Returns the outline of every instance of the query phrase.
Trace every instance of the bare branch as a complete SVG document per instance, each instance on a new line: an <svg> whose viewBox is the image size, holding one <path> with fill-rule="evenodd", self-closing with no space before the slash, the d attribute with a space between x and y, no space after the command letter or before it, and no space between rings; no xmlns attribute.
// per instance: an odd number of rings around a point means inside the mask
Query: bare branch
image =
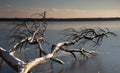
<svg viewBox="0 0 120 73"><path fill-rule="evenodd" d="M0 48L0 57L9 65L16 71L18 71L16 72L20 71L21 67L22 68L27 64L25 62L16 57L11 53L7 51L1 47Z"/></svg>
<svg viewBox="0 0 120 73"><path fill-rule="evenodd" d="M103 38L106 37L106 39L109 35L112 36L116 36L116 34L108 30L108 28L104 29L98 28L99 29L87 28L81 29L80 31L73 29L75 28L70 28L63 30L62 34L65 36L64 41L53 45L52 43L51 52L46 52L46 49L48 48L43 48L43 44L46 42L49 43L46 41L44 40L46 29L47 31L46 14L46 10L45 12L38 14L40 13L33 14L36 15L36 14L42 17L43 21L44 22L29 22L17 23L12 24L15 26L12 29L10 34L14 33L13 34L12 38L13 40L13 42L15 42L13 49L12 48L9 52L4 49L0 47L0 57L14 69L16 70L16 72L22 73L26 73L30 72L31 69L36 66L44 63L50 60L54 61L61 64L65 64L64 63L63 61L59 59L54 57L60 49L61 50L67 52L69 52L76 60L77 58L75 53L78 52L83 56L88 59L89 55L92 56L96 55L96 51L92 50L86 50L82 48L78 49L68 49L69 46L78 45L76 46L82 47L81 44L85 45L87 42L92 41L92 42L95 46L97 45L101 45ZM25 47L27 44L29 44L30 48L33 45L35 45L39 51L39 57L34 59L31 61L27 63L26 63L18 58L14 56L14 53L18 50L23 48L21 47L27 48Z"/></svg>

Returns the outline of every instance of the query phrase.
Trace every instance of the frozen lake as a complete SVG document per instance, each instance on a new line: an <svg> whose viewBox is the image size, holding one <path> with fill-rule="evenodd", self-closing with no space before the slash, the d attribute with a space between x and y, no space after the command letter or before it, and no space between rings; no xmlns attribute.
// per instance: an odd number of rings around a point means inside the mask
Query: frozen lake
<svg viewBox="0 0 120 73"><path fill-rule="evenodd" d="M45 39L49 42L54 43L54 44L58 42L62 35L60 34L60 30L61 31L67 28L73 28L78 29L83 27L92 28L96 28L98 27L103 28L107 28L111 31L117 34L117 37L113 37L105 38L103 41L102 45L97 48L98 55L87 60L83 61L79 60L80 56L78 56L78 60L76 61L75 62L73 57L68 55L66 56L60 56L60 60L61 59L66 63L63 65L61 65L54 62L48 62L39 66L34 69L33 68L33 73L119 73L120 71L120 57L119 59L120 53L120 21L89 21L91 22L87 21L89 22L48 22L48 25ZM11 27L7 25L11 23L12 22L0 22L0 46L6 48L11 48L8 45L6 38L10 28L12 28ZM6 63L2 63L1 65L0 63L0 73L15 73ZM83 47L87 49L92 49L92 47ZM33 53L35 53L34 51Z"/></svg>

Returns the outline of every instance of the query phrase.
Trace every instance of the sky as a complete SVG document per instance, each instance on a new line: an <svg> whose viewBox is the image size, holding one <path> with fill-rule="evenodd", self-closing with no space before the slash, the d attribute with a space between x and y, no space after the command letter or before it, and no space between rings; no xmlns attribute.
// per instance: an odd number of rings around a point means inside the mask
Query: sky
<svg viewBox="0 0 120 73"><path fill-rule="evenodd" d="M120 0L0 0L0 18L28 18L35 13L40 13L44 11L47 11L47 17L50 18L88 18L109 17L120 17Z"/></svg>

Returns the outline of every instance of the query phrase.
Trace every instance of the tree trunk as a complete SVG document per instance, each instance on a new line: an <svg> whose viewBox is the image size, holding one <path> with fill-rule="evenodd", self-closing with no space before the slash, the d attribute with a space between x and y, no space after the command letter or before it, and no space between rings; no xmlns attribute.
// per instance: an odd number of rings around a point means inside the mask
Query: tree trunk
<svg viewBox="0 0 120 73"><path fill-rule="evenodd" d="M16 71L19 72L21 68L22 69L26 64L26 63L13 55L13 54L0 47L0 57L10 66Z"/></svg>
<svg viewBox="0 0 120 73"><path fill-rule="evenodd" d="M13 52L9 52L4 49L0 47L0 57L11 67L17 72L20 73L28 73L32 68L36 66L44 63L48 61L52 58L53 58L53 57L58 50L59 50L61 45L58 44L58 45L53 52L49 54L42 57L37 58L27 63L26 63L18 58L14 56Z"/></svg>

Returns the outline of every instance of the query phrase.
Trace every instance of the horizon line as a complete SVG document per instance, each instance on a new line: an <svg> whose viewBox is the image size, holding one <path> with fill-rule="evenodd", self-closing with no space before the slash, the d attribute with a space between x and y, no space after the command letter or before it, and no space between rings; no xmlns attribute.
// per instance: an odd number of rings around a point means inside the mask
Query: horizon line
<svg viewBox="0 0 120 73"><path fill-rule="evenodd" d="M120 21L120 17L113 17L111 18L46 18L46 21ZM0 18L0 21L43 21L45 19L41 18Z"/></svg>

